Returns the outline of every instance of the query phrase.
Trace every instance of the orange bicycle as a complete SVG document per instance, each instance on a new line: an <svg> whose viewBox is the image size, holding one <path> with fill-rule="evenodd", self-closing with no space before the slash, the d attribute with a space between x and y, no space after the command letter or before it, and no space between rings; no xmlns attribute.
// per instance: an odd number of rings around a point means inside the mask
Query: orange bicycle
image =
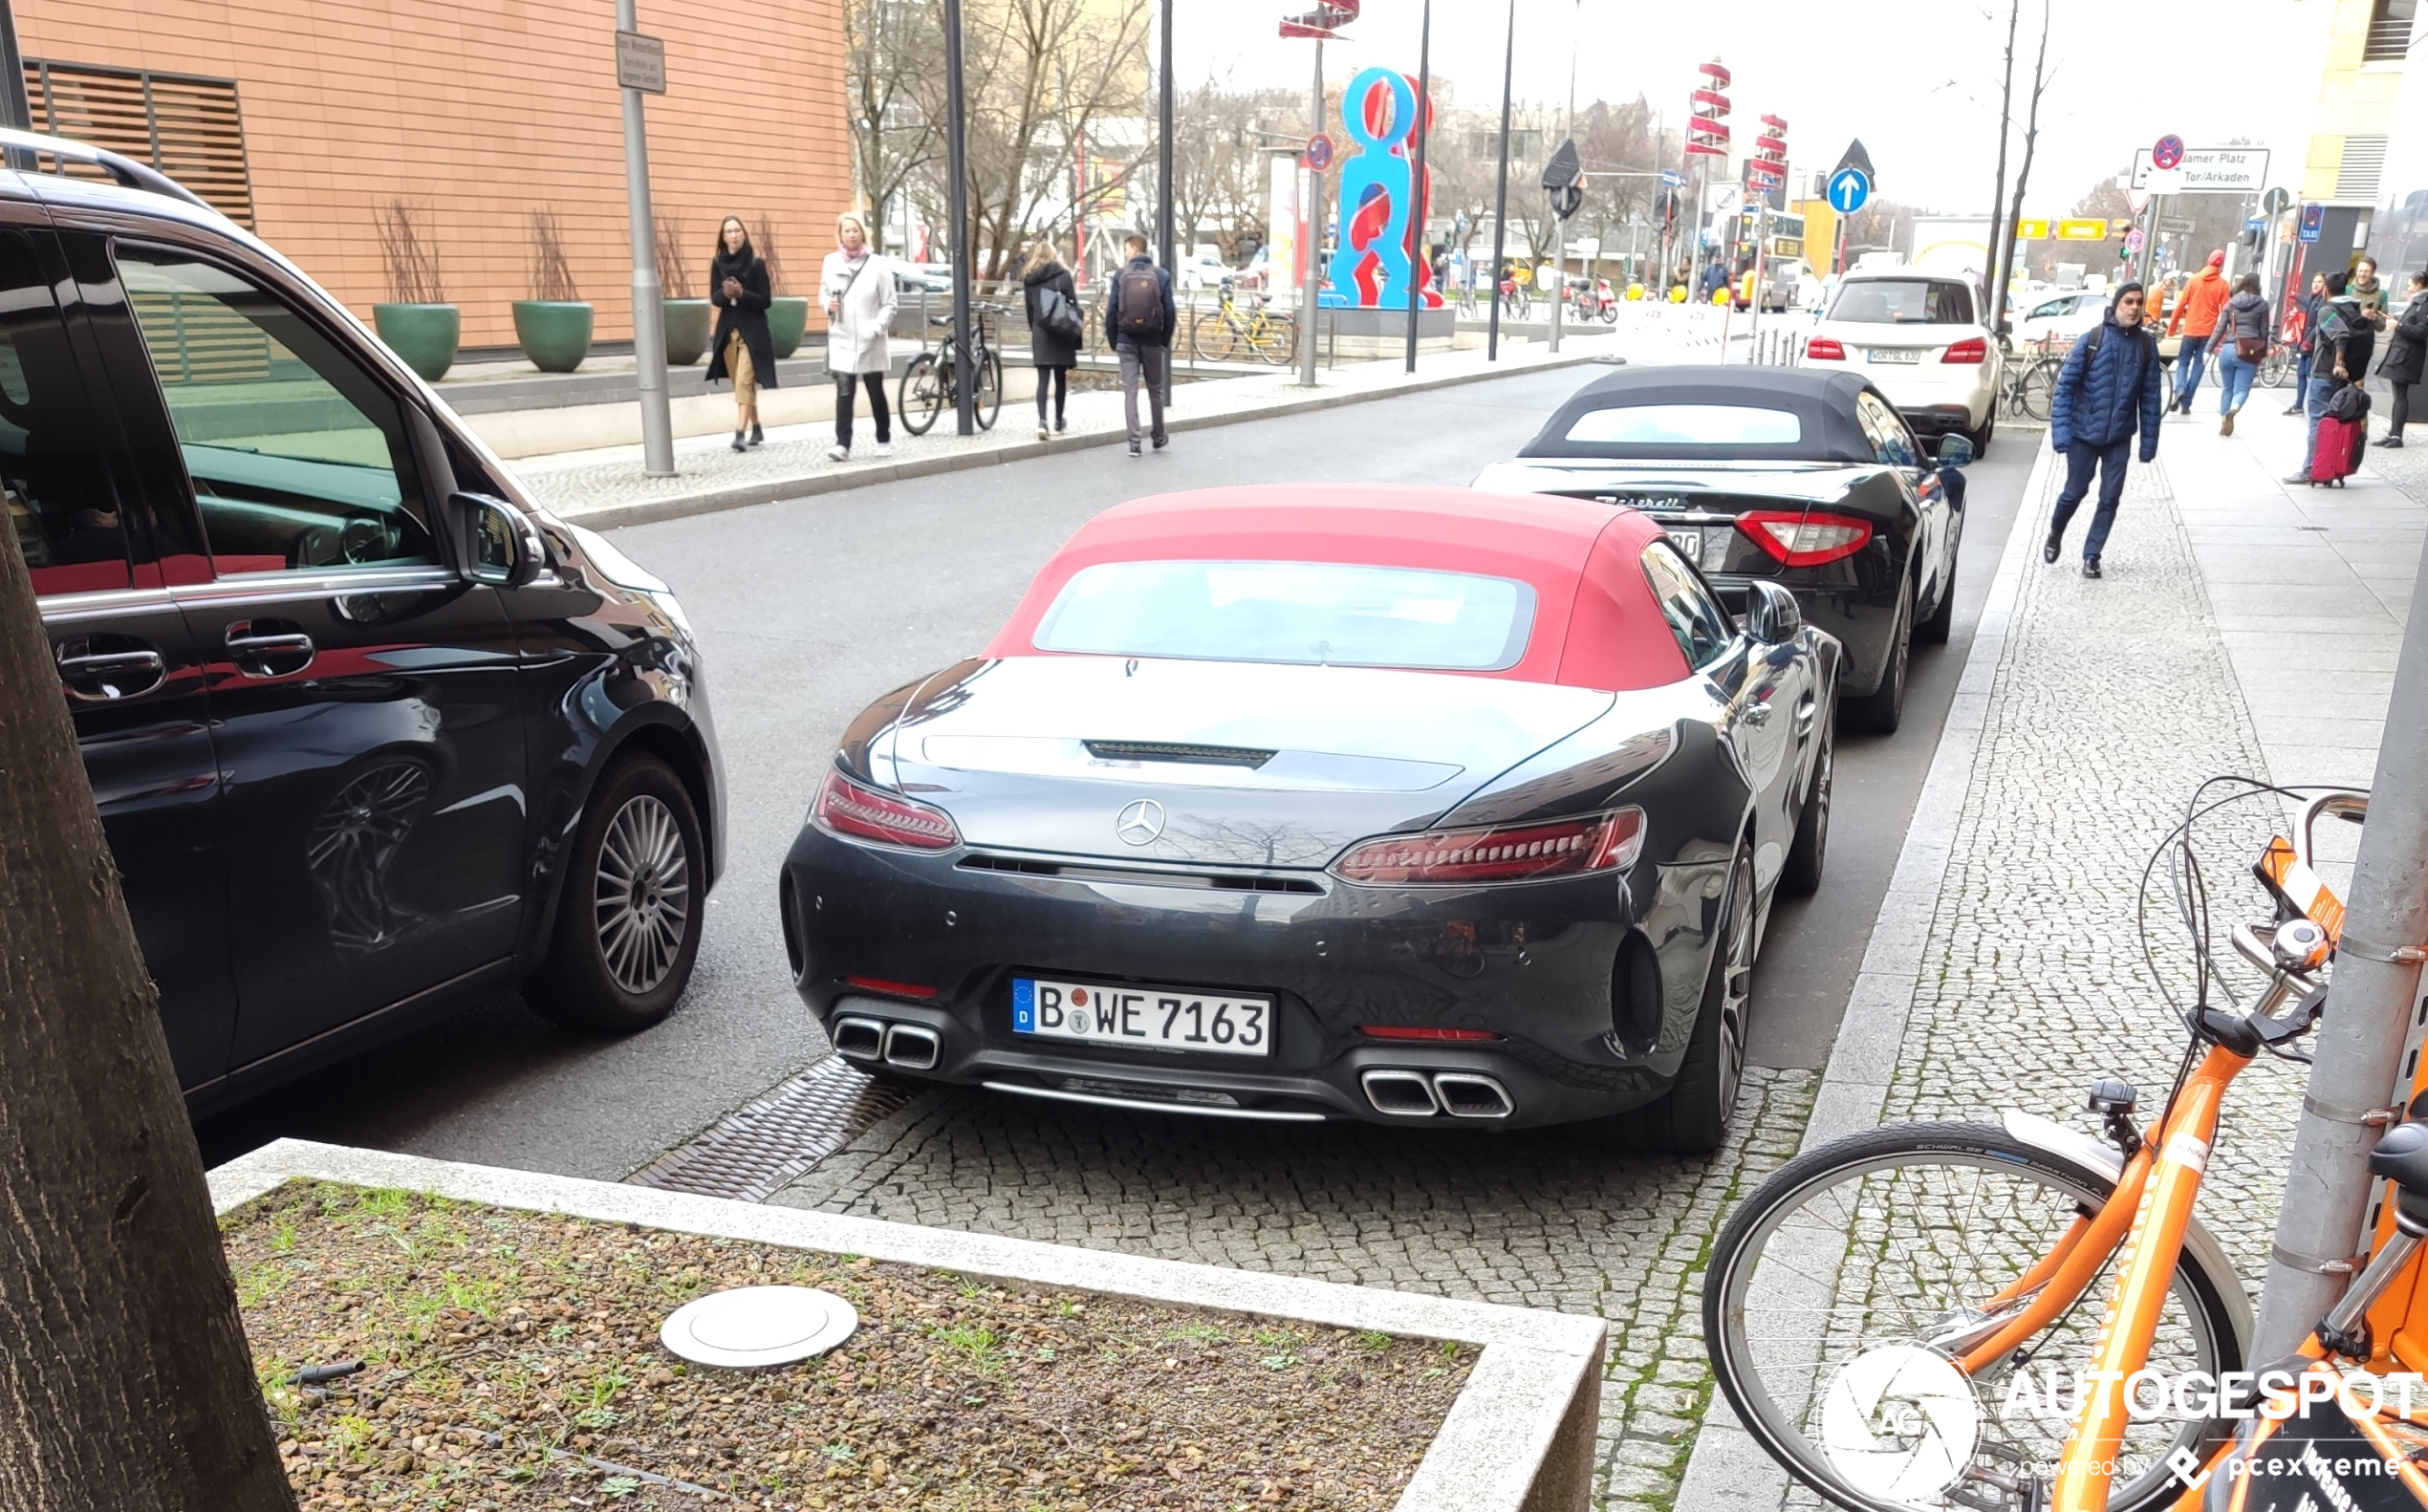
<svg viewBox="0 0 2428 1512"><path fill-rule="evenodd" d="M1995 1124L1908 1124L1869 1131L1811 1151L1779 1169L1734 1213L1716 1242L1704 1279L1703 1329L1718 1380L1741 1422L1798 1480L1853 1512L1966 1508L1976 1512L2145 1512L2180 1500L2183 1512L2357 1512L2394 1495L2428 1504L2428 1382L2401 1403L2362 1411L2330 1385L2347 1372L2407 1372L2428 1367L2428 1298L2414 1261L2428 1225L2428 1122L2389 1131L2370 1159L2398 1199L2375 1205L2375 1255L2296 1359L2249 1370L2252 1307L2222 1248L2193 1215L2228 1087L2262 1053L2303 1061L2292 1045L2318 1021L2328 995L2318 979L2339 938L2344 908L2313 870L2313 834L2322 819L2363 820L2367 795L2334 790L2307 802L2293 839L2271 840L2254 870L2275 905L2272 921L2232 929L2236 953L2262 975L2247 1009L2212 1005L2226 979L2208 948L2208 896L2191 843L2194 821L2235 798L2209 801L2207 784L2143 879L2144 906L2160 857L2196 948L2194 1000L2179 1008L2191 1039L2157 1121L2136 1128L2133 1087L2102 1079L2089 1092L2105 1139L2018 1111ZM2376 1463L2374 1480L2340 1480L2333 1463ZM2288 790L2231 778L2243 797ZM2414 1291L2423 1303L2417 1328L2405 1324Z"/></svg>

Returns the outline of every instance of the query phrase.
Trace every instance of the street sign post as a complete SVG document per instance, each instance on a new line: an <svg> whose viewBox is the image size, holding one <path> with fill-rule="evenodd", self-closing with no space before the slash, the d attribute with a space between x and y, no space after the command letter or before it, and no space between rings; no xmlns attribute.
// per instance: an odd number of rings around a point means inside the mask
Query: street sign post
<svg viewBox="0 0 2428 1512"><path fill-rule="evenodd" d="M1828 183L1826 198L1833 209L1842 215L1850 215L1859 210L1868 200L1871 190L1870 179L1861 169L1852 166L1843 166L1832 175Z"/></svg>
<svg viewBox="0 0 2428 1512"><path fill-rule="evenodd" d="M1306 147L1305 156L1307 166L1312 171L1319 174L1327 170L1333 158L1334 146L1329 135L1318 131L1309 139Z"/></svg>
<svg viewBox="0 0 2428 1512"><path fill-rule="evenodd" d="M2263 215L2272 217L2282 213L2291 205L2289 191L2280 185L2266 190L2260 203Z"/></svg>
<svg viewBox="0 0 2428 1512"><path fill-rule="evenodd" d="M636 0L618 0L616 52L625 153L631 264L630 285L637 395L640 412L645 475L669 478L677 473L667 373L661 289L657 271L656 238L648 167L644 95L666 93L663 43L638 32Z"/></svg>
<svg viewBox="0 0 2428 1512"><path fill-rule="evenodd" d="M2151 155L2154 165L2160 169L2176 169L2182 162L2185 155L2185 144L2179 136L2169 134L2161 137L2154 146Z"/></svg>
<svg viewBox="0 0 2428 1512"><path fill-rule="evenodd" d="M2259 147L2188 147L2173 164L2156 162L2154 150L2135 154L2129 187L2147 189L2157 193L2230 193L2254 196L2262 191L2269 172L2270 149Z"/></svg>
<svg viewBox="0 0 2428 1512"><path fill-rule="evenodd" d="M2136 218L2142 214L2147 207L2152 197L2152 191L2145 188L2134 188L2127 191L2128 204L2133 215Z"/></svg>
<svg viewBox="0 0 2428 1512"><path fill-rule="evenodd" d="M620 29L615 33L618 87L657 95L667 94L664 44L661 38Z"/></svg>
<svg viewBox="0 0 2428 1512"><path fill-rule="evenodd" d="M2317 203L2305 204L2301 213L2299 236L2304 243L2314 243L2319 240L2323 229L2324 206Z"/></svg>
<svg viewBox="0 0 2428 1512"><path fill-rule="evenodd" d="M2126 234L2125 243L2128 253L2136 254L2142 249L2146 239L2143 230L2136 226Z"/></svg>

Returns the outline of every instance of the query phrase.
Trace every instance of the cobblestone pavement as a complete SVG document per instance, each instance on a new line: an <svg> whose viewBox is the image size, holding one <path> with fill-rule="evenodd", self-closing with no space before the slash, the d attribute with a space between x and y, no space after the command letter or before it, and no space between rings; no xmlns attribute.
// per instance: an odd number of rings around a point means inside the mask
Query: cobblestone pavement
<svg viewBox="0 0 2428 1512"><path fill-rule="evenodd" d="M1729 1146L1710 1160L1618 1156L1584 1149L1559 1132L1463 1136L1338 1124L1273 1130L1218 1120L1146 1119L951 1089L929 1095L877 1127L772 1199L791 1205L1377 1286L1601 1315L1613 1326L1599 1441L1598 1498L1664 1503L1676 1493L1693 1426L1709 1396L1692 1282L1723 1208L1796 1149L1817 1079L1811 1072L1749 1069Z"/></svg>

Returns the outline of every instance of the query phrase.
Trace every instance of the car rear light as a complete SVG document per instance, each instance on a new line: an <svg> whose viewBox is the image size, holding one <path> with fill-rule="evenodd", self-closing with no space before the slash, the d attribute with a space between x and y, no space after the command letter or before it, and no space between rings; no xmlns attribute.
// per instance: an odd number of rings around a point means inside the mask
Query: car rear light
<svg viewBox="0 0 2428 1512"><path fill-rule="evenodd" d="M1804 354L1806 359L1838 361L1845 360L1846 354L1842 343L1835 338L1824 337L1813 337L1807 343Z"/></svg>
<svg viewBox="0 0 2428 1512"><path fill-rule="evenodd" d="M1947 348L1942 358L1942 363L1981 363L1986 360L1987 345L1985 339L1977 337L1961 340Z"/></svg>
<svg viewBox="0 0 2428 1512"><path fill-rule="evenodd" d="M939 994L936 987L880 979L852 976L845 979L848 984L865 990L891 996L919 999L933 999Z"/></svg>
<svg viewBox="0 0 2428 1512"><path fill-rule="evenodd" d="M1501 1036L1489 1030L1390 1026L1360 1026L1359 1030L1363 1035L1383 1040L1418 1042L1471 1042L1499 1040Z"/></svg>
<svg viewBox="0 0 2428 1512"><path fill-rule="evenodd" d="M962 842L951 816L937 808L882 792L854 781L838 770L831 769L812 811L813 822L828 832L846 838L930 851L948 851Z"/></svg>
<svg viewBox="0 0 2428 1512"><path fill-rule="evenodd" d="M1762 551L1788 568L1817 566L1848 557L1862 550L1874 536L1873 525L1859 518L1818 512L1753 511L1738 516L1738 526Z"/></svg>
<svg viewBox="0 0 2428 1512"><path fill-rule="evenodd" d="M1377 837L1355 844L1330 869L1346 882L1378 885L1449 885L1524 881L1622 868L1633 863L1640 848L1643 825L1642 810L1634 807L1547 823L1486 826Z"/></svg>

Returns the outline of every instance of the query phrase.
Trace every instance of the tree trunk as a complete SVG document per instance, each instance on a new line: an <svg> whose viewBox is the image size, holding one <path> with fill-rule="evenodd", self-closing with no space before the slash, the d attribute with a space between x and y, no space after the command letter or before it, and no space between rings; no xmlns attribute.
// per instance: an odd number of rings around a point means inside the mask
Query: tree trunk
<svg viewBox="0 0 2428 1512"><path fill-rule="evenodd" d="M2017 173L2010 210L2006 212L2002 227L1993 227L2010 262L2036 149L2037 114L2046 84L2046 59L2049 18L2048 3L2044 0L2044 21L2036 60L2022 155ZM1990 323L1994 331L2003 319L2006 309L2008 278L2002 277L1993 291Z"/></svg>
<svg viewBox="0 0 2428 1512"><path fill-rule="evenodd" d="M294 1508L256 1381L194 1137L176 1083L158 1010L62 699L14 530L0 530L0 1506L14 1512L129 1512L134 1509L253 1512Z"/></svg>
<svg viewBox="0 0 2428 1512"><path fill-rule="evenodd" d="M2022 0L2010 0L2009 27L2005 49L1999 142L1989 240L1986 296L1995 303L2008 277L2006 267L2011 255L2011 241L2001 239L2000 230L2005 207L2008 145L2011 133L2011 106L2014 78L2014 44Z"/></svg>

